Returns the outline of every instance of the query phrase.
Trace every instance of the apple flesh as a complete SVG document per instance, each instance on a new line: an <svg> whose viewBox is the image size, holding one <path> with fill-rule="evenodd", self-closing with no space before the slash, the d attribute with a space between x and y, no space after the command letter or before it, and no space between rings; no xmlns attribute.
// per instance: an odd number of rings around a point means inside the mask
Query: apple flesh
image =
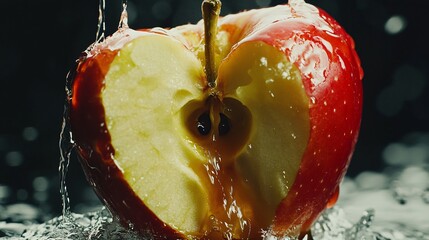
<svg viewBox="0 0 429 240"><path fill-rule="evenodd" d="M223 17L219 20L215 52L216 86L210 87L206 76L203 39L204 35L203 23L181 26L168 30L156 28L140 31L121 29L109 38L88 50L78 66L73 83L70 113L71 129L86 176L103 202L122 223L144 234L170 238L260 238L264 230L276 236L297 236L308 231L314 221L327 206L333 204L338 196L338 186L347 168L358 136L362 104L362 71L351 37L325 12L301 1L293 1L288 5L249 11Z"/></svg>

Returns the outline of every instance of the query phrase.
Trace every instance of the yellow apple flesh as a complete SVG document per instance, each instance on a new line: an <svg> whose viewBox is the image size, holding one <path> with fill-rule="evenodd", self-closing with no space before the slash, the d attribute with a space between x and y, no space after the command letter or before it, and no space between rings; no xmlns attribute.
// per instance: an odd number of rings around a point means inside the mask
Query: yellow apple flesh
<svg viewBox="0 0 429 240"><path fill-rule="evenodd" d="M141 200L164 222L186 235L195 235L204 229L211 215L233 225L236 232L240 232L240 221L266 228L271 224L277 206L286 195L298 169L309 133L308 102L298 71L278 50L261 42L245 44L236 49L222 63L219 70L219 87L217 96L212 96L206 85L202 63L194 53L182 43L173 38L149 33L126 44L118 53L105 77L101 97L105 112L107 128L110 134L115 152L114 160L123 173L124 177ZM230 116L232 130L222 137L215 131L207 136L198 134L196 124L190 118L193 112L203 113L206 108L214 116L223 113ZM243 202L235 207L244 215L236 218L223 216L233 204L230 200L239 200ZM211 107L206 107L209 98L218 98ZM234 174L222 176L224 169ZM247 114L235 114L244 110ZM224 196L228 202L224 205L223 200ZM220 165L216 171L214 164Z"/></svg>

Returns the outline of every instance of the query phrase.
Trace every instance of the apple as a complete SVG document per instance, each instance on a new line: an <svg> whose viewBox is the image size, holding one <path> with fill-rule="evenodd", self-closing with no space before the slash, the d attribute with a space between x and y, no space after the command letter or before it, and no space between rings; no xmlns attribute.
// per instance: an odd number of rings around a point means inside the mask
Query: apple
<svg viewBox="0 0 429 240"><path fill-rule="evenodd" d="M265 235L302 237L325 208L334 205L339 193L338 185L345 174L356 143L360 126L362 106L362 82L363 73L352 39L336 21L324 11L301 0L291 0L288 4L218 17L220 9L220 1L206 0L202 4L203 20L194 25L190 24L169 29L153 28L138 31L124 27L102 42L92 45L80 60L73 80L69 114L72 135L86 176L100 198L121 223L143 235L148 234L155 238L179 239L186 238L228 239L261 238Z"/></svg>

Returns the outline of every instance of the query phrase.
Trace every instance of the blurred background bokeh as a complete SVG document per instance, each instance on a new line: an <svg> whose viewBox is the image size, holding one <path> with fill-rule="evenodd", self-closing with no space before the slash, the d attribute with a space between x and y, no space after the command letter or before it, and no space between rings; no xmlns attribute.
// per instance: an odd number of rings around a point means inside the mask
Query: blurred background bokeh
<svg viewBox="0 0 429 240"><path fill-rule="evenodd" d="M29 203L42 211L44 216L57 216L61 210L61 198L59 192L59 176L58 169L60 154L58 145L64 107L66 75L82 51L95 41L98 18L98 0L32 1L28 0L14 1L1 0L0 27L0 206L15 203ZM355 40L365 74L364 81L364 110L360 138L347 176L353 177L364 171L385 171L386 164L390 166L407 160L411 156L416 165L429 162L429 49L426 34L429 22L426 17L429 9L429 1L421 0L400 1L396 0L307 0L324 9L338 20ZM129 25L133 28L146 28L156 26L169 27L187 23L196 23L201 17L199 0L128 0ZM86 181L76 157L72 156L67 181L73 211L82 211L99 203ZM223 0L222 15L244 10L281 4L287 1L263 0ZM122 4L120 0L106 0L107 35L117 30Z"/></svg>

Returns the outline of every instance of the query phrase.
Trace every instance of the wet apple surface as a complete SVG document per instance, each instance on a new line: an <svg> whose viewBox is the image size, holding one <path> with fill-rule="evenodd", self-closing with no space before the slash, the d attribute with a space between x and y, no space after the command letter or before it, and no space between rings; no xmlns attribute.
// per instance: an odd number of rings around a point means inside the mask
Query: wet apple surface
<svg viewBox="0 0 429 240"><path fill-rule="evenodd" d="M293 1L288 5L244 12L219 19L210 50L202 41L205 37L203 23L182 26L168 30L154 29L139 31L123 28L105 41L92 47L79 65L74 79L70 115L73 138L79 150L83 169L98 194L112 212L124 223L143 233L150 232L156 235L177 238L199 237L216 238L260 238L263 231L270 231L277 236L296 236L307 231L320 213L338 197L338 185L346 170L357 139L361 113L361 85L362 73L352 40L340 26L324 12L302 1ZM207 58L207 51L211 51L212 58Z"/></svg>

